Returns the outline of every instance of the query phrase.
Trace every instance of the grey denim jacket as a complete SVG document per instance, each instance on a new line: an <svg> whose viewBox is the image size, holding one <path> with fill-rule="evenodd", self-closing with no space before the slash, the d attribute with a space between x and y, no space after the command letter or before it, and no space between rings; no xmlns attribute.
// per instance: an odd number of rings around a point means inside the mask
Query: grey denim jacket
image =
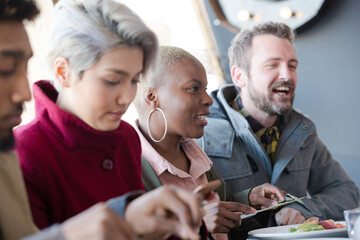
<svg viewBox="0 0 360 240"><path fill-rule="evenodd" d="M304 200L305 205L293 204L287 206L299 210L307 218L314 216L325 219L343 220L343 210L358 207L359 203L359 190L339 163L333 159L330 153L317 135L315 124L308 118L294 110L281 118L280 126L282 130L275 156L275 164L273 168L269 159L262 146L254 134L245 118L229 106L228 102L236 97L237 91L231 83L211 93L214 103L210 108L210 114L204 136L197 141L213 162L213 168L217 175L225 180L227 200L234 200L239 192L265 183L270 183L298 197L309 196L310 198ZM275 225L273 221L267 225Z"/></svg>

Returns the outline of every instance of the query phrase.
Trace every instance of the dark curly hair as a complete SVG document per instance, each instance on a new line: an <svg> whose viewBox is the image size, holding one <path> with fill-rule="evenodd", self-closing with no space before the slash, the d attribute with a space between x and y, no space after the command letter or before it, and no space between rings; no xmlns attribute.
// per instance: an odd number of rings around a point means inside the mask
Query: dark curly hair
<svg viewBox="0 0 360 240"><path fill-rule="evenodd" d="M39 10L33 0L0 0L0 21L9 21L13 20L18 21L28 20L32 20L38 15L39 11Z"/></svg>

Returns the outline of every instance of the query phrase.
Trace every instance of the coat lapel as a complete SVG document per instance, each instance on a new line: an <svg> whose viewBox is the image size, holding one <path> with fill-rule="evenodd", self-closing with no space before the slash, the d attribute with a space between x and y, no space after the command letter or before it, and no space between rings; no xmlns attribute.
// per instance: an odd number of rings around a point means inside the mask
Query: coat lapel
<svg viewBox="0 0 360 240"><path fill-rule="evenodd" d="M285 127L282 132L279 140L278 147L275 157L276 161L273 171L271 182L274 185L279 177L286 167L294 157L299 151L303 144L305 140L309 135L312 131L314 126L311 122L304 119L299 118L297 113L295 111L291 111L288 115L284 116L280 124Z"/></svg>

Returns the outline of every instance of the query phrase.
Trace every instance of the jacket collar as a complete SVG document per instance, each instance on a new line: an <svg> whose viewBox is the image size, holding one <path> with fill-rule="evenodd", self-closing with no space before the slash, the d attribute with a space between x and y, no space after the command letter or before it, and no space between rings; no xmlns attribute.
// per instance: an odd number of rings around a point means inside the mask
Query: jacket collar
<svg viewBox="0 0 360 240"><path fill-rule="evenodd" d="M45 128L46 131L56 137L64 145L69 148L81 149L85 151L89 151L89 149L108 149L110 144L115 147L122 141L122 137L120 137L124 131L124 129L120 123L120 127L114 131L104 132L96 130L91 127L74 115L65 111L57 106L56 103L58 93L52 84L49 81L43 80L36 82L33 86L33 90L35 101L36 115L36 119L41 123L41 127Z"/></svg>
<svg viewBox="0 0 360 240"><path fill-rule="evenodd" d="M224 86L220 88L216 95L219 107L223 108L223 113L226 117L232 126L235 131L235 135L242 140L248 144L244 144L245 151L255 158L262 162L263 166L265 166L268 175L269 181L272 174L272 168L271 163L267 155L264 151L262 146L259 141L254 134L248 134L253 132L251 127L243 115L238 112L228 104L236 97L238 93L236 89L233 84L224 85ZM217 110L221 112L221 109Z"/></svg>
<svg viewBox="0 0 360 240"><path fill-rule="evenodd" d="M228 103L234 99L238 93L234 85L232 84L226 84L217 91L213 92L212 96L214 100L214 104L210 109L211 114L210 117L213 117L227 119L233 127L237 136L248 144L245 144L246 151L256 153L261 152L265 153L259 157L260 159L266 167L268 173L271 178L271 183L274 184L286 166L293 158L296 153L303 145L308 136L312 134L315 129L313 122L295 110L290 111L288 114L281 116L280 121L280 125L282 133L279 140L275 158L277 160L274 169L274 175L270 162L257 138L256 138L254 134L249 134L249 132L253 133L251 127L245 118L230 106Z"/></svg>
<svg viewBox="0 0 360 240"><path fill-rule="evenodd" d="M295 156L301 148L305 147L306 144L305 141L309 142L309 139L312 139L311 136L315 136L315 131L316 131L314 123L309 119L305 117L297 111L293 110L281 118L280 126L283 126L282 134L281 135L278 144L275 158L277 159L274 169L277 168L272 175L271 184L275 184L277 180L286 167L289 163Z"/></svg>

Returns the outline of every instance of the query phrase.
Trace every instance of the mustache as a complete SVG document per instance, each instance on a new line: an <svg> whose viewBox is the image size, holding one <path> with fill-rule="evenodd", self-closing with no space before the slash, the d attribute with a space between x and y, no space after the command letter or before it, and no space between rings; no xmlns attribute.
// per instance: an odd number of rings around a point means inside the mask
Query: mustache
<svg viewBox="0 0 360 240"><path fill-rule="evenodd" d="M25 103L19 103L21 104L17 104L13 110L11 111L6 115L1 118L4 119L5 119L13 115L21 115L24 110L26 110L26 108L24 104Z"/></svg>
<svg viewBox="0 0 360 240"><path fill-rule="evenodd" d="M20 103L22 104L18 104L16 107L16 110L19 111L24 112L22 111L26 110L26 108L25 103Z"/></svg>
<svg viewBox="0 0 360 240"><path fill-rule="evenodd" d="M290 81L278 81L271 84L271 89L282 86L290 87L288 88L294 89L295 87L294 83Z"/></svg>
<svg viewBox="0 0 360 240"><path fill-rule="evenodd" d="M15 111L14 112L22 114L21 113L25 110L26 110L25 104L24 103L20 103L22 104L18 104L15 108Z"/></svg>
<svg viewBox="0 0 360 240"><path fill-rule="evenodd" d="M15 144L15 139L11 129L9 130L10 132L9 137L8 137L4 139L0 139L0 152L2 152L10 150L14 148Z"/></svg>

